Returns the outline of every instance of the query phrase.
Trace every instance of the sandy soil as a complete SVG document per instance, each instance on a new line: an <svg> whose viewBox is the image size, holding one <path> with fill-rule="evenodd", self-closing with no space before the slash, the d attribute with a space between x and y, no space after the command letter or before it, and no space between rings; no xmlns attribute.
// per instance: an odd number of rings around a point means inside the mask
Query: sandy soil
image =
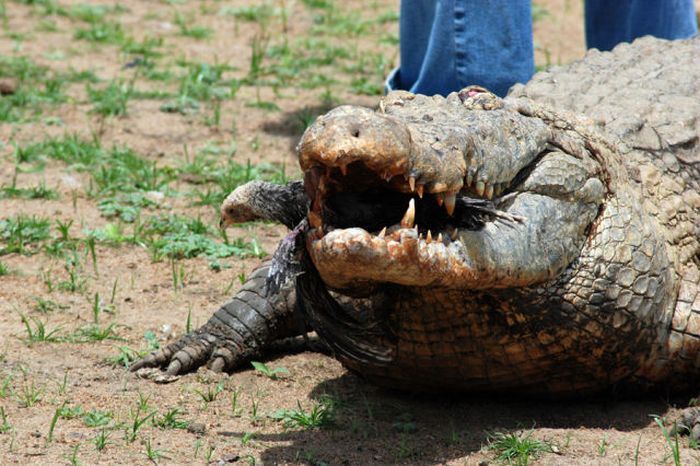
<svg viewBox="0 0 700 466"><path fill-rule="evenodd" d="M267 362L270 367L285 367L289 372L275 381L249 368L228 376L201 370L168 385L156 385L110 363L122 346L146 349L145 332L152 331L163 346L184 333L189 313L193 327L203 324L239 285L238 275L250 272L261 259L223 259L227 269L214 272L203 257L177 262L184 284L175 288L170 261L153 262L144 247L96 245L97 268L85 248L79 248L81 291L49 290L47 278L56 283L68 279L63 260L45 254L0 256L11 273L0 277L0 464L230 464L494 464L496 454L486 448L491 433L514 432L552 444L554 450L531 460L535 464L673 464L670 449L651 415L674 417L678 411L668 399L630 401L610 399L576 402L417 396L380 390L347 371L336 360L313 352L279 357ZM159 111L164 99L130 99L126 116L102 117L92 112L83 83L68 85L66 103L43 106L38 117L0 125L0 185L33 186L43 181L60 194L57 200L0 199L0 221L24 213L72 222L71 234L81 238L85 228L100 228L115 220L101 216L95 199L86 195L91 175L50 160L38 171L14 164L14 148L69 133L100 137L103 147L123 145L161 166L176 166L186 155L208 146L237 147L233 160L285 164L288 176L298 176L293 147L301 132L300 119L328 108L328 101L371 105L376 97L356 94L350 84L358 72L348 71L352 61L371 52L384 56L383 64L361 63L370 84L381 85L380 76L396 64L396 18L390 19L358 35L337 36L332 40L355 53L341 64L318 68L337 81L311 90L295 80L289 86L243 85L232 99L222 100L219 125L207 124L208 106L189 116ZM230 78L245 78L250 66L252 41L261 34L261 24L220 14L221 9L260 5L252 1L129 1L119 2L120 10L106 15L134 38L162 37L158 67L178 73L177 61L228 64ZM44 6L55 2L5 2L0 56L24 56L53 70L92 70L104 83L115 78L130 80L136 71L123 66L134 58L113 44L98 44L75 39L74 32L85 23L61 14L45 14ZM538 0L547 13L534 25L538 65L568 63L584 54L582 2L571 0ZM102 313L101 324L114 323L117 339L90 343L28 342L22 314L64 334L92 323L95 293L105 300L114 295L112 310ZM289 11L286 23L276 13L268 26L272 45L310 37L319 12L297 0L268 1L269 6ZM319 430L285 426L272 415L280 409L310 408L328 398L335 400L334 425ZM399 3L387 0L361 1L336 2L341 14L356 15L351 23L396 11ZM230 238L257 239L265 251L272 252L285 230L275 225L255 224L230 230ZM161 211L201 218L211 226L219 222L213 208L192 206L183 196L167 196ZM101 411L108 418L105 427L89 427L83 418L53 417L62 407ZM179 14L191 25L210 27L209 39L182 36L174 18ZM174 408L190 428L162 428L152 423ZM177 91L177 82L148 81L140 75L135 82L139 90ZM681 438L682 464L698 464L700 455ZM199 187L179 178L170 186L181 193ZM249 106L257 99L275 103L280 110L272 111ZM56 304L48 313L37 310L39 298ZM134 421L154 413L132 437ZM101 451L96 442L102 434L109 438ZM79 2L57 2L67 8Z"/></svg>

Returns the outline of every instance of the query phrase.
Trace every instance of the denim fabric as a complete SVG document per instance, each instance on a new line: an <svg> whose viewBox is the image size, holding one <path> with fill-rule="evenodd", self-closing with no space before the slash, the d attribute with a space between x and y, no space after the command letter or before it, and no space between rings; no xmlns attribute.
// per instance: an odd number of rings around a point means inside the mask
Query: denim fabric
<svg viewBox="0 0 700 466"><path fill-rule="evenodd" d="M447 94L471 84L479 84L502 96L514 82L525 82L530 78L534 70L531 12L530 0L402 0L400 16L400 69L393 72L387 83L389 89L404 89L423 94Z"/></svg>
<svg viewBox="0 0 700 466"><path fill-rule="evenodd" d="M445 95L471 84L478 84L503 97L514 83L528 81L534 72L533 44L530 0L402 0L400 19L400 67L392 71L386 82L386 90L403 89L416 93ZM586 33L589 47L607 50L622 41L629 41L646 34L672 39L689 37L697 33L697 23L692 0L586 0Z"/></svg>
<svg viewBox="0 0 700 466"><path fill-rule="evenodd" d="M618 0L614 1L594 0L586 0L585 5L585 22L587 47L603 50L610 50L620 42L630 42L639 37L646 35L667 39L678 39L690 37L697 33L698 29L693 0Z"/></svg>

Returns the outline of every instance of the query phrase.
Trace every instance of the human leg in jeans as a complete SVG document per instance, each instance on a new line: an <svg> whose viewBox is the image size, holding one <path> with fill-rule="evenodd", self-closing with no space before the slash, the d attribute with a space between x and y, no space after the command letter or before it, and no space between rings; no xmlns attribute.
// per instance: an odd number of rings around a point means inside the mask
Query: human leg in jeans
<svg viewBox="0 0 700 466"><path fill-rule="evenodd" d="M403 89L422 94L446 94L472 84L478 84L499 95L504 95L515 82L527 82L534 72L534 59L530 0L402 0L400 19L400 69L394 70L387 81L387 90Z"/></svg>
<svg viewBox="0 0 700 466"><path fill-rule="evenodd" d="M531 7L531 0L402 0L400 20L400 66L391 73L387 81L387 90L402 89L416 93L445 95L471 84L479 84L502 97L515 82L528 82L534 71ZM697 21L692 0L586 0L586 31L588 46L608 51L621 41L630 41L647 34L669 39L687 38L697 33Z"/></svg>
<svg viewBox="0 0 700 466"><path fill-rule="evenodd" d="M602 50L610 50L620 42L630 42L639 37L646 35L667 39L678 39L690 37L698 33L698 27L693 0L585 0L585 19L587 47Z"/></svg>

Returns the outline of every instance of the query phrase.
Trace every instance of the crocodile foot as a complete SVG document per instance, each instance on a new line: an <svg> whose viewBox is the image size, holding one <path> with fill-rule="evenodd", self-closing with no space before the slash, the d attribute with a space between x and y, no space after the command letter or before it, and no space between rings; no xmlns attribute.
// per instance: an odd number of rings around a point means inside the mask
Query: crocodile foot
<svg viewBox="0 0 700 466"><path fill-rule="evenodd" d="M200 328L183 336L177 341L163 348L151 353L131 366L129 370L136 372L140 376L164 383L176 380L180 375L205 365L210 369L216 372L233 369L254 355L250 348L246 348L233 337L229 328L210 321ZM153 368L165 369L165 371L153 371Z"/></svg>
<svg viewBox="0 0 700 466"><path fill-rule="evenodd" d="M690 407L683 410L681 415L675 423L672 434L688 435L691 440L696 442L700 442L700 407Z"/></svg>

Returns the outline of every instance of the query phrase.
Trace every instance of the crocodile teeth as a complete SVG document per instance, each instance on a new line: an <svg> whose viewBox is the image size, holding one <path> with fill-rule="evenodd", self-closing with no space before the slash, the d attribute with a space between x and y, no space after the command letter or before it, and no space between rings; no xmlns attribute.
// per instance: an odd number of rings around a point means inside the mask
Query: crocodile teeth
<svg viewBox="0 0 700 466"><path fill-rule="evenodd" d="M456 196L454 192L450 192L445 195L444 200L444 204L448 215L452 216L454 212L456 200Z"/></svg>
<svg viewBox="0 0 700 466"><path fill-rule="evenodd" d="M383 239L385 236L387 229L385 226L380 232L378 235L379 238Z"/></svg>
<svg viewBox="0 0 700 466"><path fill-rule="evenodd" d="M402 228L412 228L414 224L415 216L415 202L413 198L410 199L407 210L404 215L400 223Z"/></svg>
<svg viewBox="0 0 700 466"><path fill-rule="evenodd" d="M418 195L421 199L423 198L424 190L424 185L420 184L419 183L416 187L416 190Z"/></svg>
<svg viewBox="0 0 700 466"><path fill-rule="evenodd" d="M347 174L347 165L340 165L339 168L343 176L346 176Z"/></svg>
<svg viewBox="0 0 700 466"><path fill-rule="evenodd" d="M489 199L490 201L493 197L494 192L494 188L493 185L489 185L486 185L485 191L484 193L485 197Z"/></svg>
<svg viewBox="0 0 700 466"><path fill-rule="evenodd" d="M475 189L478 195L483 197L485 189L485 183L482 181L477 181L475 187Z"/></svg>
<svg viewBox="0 0 700 466"><path fill-rule="evenodd" d="M426 243L430 244L432 241L432 235L430 230L428 230L428 232L426 236Z"/></svg>
<svg viewBox="0 0 700 466"><path fill-rule="evenodd" d="M437 242L442 243L443 241L443 237L442 233L439 233L437 240Z"/></svg>
<svg viewBox="0 0 700 466"><path fill-rule="evenodd" d="M456 228L451 232L450 236L453 241L457 239L459 234L458 229Z"/></svg>
<svg viewBox="0 0 700 466"><path fill-rule="evenodd" d="M414 176L410 176L408 179L408 181L411 192L414 192L416 187L416 179Z"/></svg>
<svg viewBox="0 0 700 466"><path fill-rule="evenodd" d="M444 202L444 194L442 193L437 193L435 196L437 204L440 206L442 206Z"/></svg>

